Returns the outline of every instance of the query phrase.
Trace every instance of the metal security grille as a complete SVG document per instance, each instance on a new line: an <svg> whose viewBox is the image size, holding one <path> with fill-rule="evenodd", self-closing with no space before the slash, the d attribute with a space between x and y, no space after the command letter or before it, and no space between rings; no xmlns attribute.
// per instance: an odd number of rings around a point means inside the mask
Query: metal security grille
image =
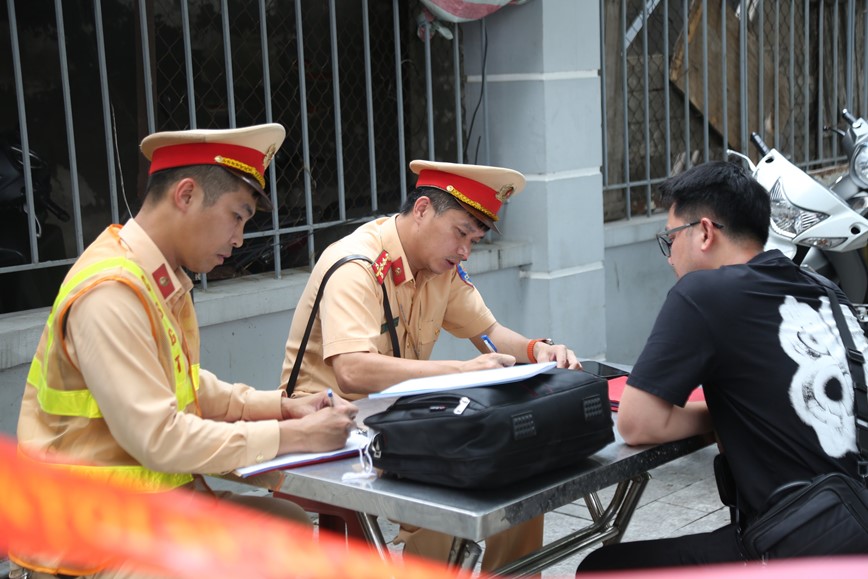
<svg viewBox="0 0 868 579"><path fill-rule="evenodd" d="M601 29L603 113L603 166L605 217L607 221L654 213L653 186L667 177L708 159L723 159L728 148L758 157L748 141L753 131L805 169L815 171L836 166L844 160L835 135L823 127L839 125L842 107L860 115L868 115L868 15L865 0L601 0Z"/></svg>
<svg viewBox="0 0 868 579"><path fill-rule="evenodd" d="M396 211L413 182L406 167L410 158L461 160L463 150L461 92L463 84L459 29L450 25L454 39L427 33L428 24L417 24L417 1L197 0L6 0L6 11L0 15L0 41L12 50L0 52L0 104L6 112L0 123L0 313L49 305L66 269L107 224L122 222L137 211L147 178L147 163L137 151L140 138L153 131L237 127L273 121L286 126L287 138L267 174L275 210L258 214L246 229L245 244L222 267L201 278L200 283L252 273L270 272L279 277L285 268L310 266L325 246L371 216Z"/></svg>

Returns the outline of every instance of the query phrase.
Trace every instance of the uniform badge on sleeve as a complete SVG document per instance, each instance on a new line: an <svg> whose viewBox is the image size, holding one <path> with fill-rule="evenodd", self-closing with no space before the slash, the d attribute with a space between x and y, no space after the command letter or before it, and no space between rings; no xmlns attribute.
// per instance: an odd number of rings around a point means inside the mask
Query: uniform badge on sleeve
<svg viewBox="0 0 868 579"><path fill-rule="evenodd" d="M471 282L469 274L462 268L460 264L457 264L456 267L458 274L462 281L471 287L474 287L473 283Z"/></svg>

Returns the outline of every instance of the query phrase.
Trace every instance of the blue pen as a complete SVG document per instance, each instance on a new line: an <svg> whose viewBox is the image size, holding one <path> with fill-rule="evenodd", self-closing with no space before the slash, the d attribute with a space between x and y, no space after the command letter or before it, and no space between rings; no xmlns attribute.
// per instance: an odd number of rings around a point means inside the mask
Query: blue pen
<svg viewBox="0 0 868 579"><path fill-rule="evenodd" d="M333 394L333 390L330 388L327 389L327 394L329 405L330 407L334 407Z"/></svg>
<svg viewBox="0 0 868 579"><path fill-rule="evenodd" d="M480 336L482 340L486 345L490 351L490 352L495 353L498 351L494 344L491 340L488 335L484 334Z"/></svg>

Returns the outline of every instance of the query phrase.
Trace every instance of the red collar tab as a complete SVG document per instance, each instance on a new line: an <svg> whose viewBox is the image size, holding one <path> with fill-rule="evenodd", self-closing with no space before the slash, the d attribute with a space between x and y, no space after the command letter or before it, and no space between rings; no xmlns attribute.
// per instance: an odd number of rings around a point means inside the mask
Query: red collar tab
<svg viewBox="0 0 868 579"><path fill-rule="evenodd" d="M165 169L177 167L196 165L217 165L236 170L251 176L264 188L265 184L264 173L272 154L264 154L257 149L243 146L223 143L185 143L174 145L167 145L153 151L149 174Z"/></svg>
<svg viewBox="0 0 868 579"><path fill-rule="evenodd" d="M505 186L502 191L497 191L478 181L447 172L430 169L420 171L416 184L417 188L426 186L440 189L449 193L460 201L477 210L493 221L498 221L498 213L504 201L512 195L514 190L513 186Z"/></svg>
<svg viewBox="0 0 868 579"><path fill-rule="evenodd" d="M402 261L400 257L392 263L392 279L396 286L402 284L406 279L406 273Z"/></svg>
<svg viewBox="0 0 868 579"><path fill-rule="evenodd" d="M157 285L162 296L165 299L174 292L175 289L167 269L166 264L162 264L159 268L152 273L152 276Z"/></svg>
<svg viewBox="0 0 868 579"><path fill-rule="evenodd" d="M373 272L379 284L382 285L384 282L386 274L392 266L392 263L386 250L383 250L372 265Z"/></svg>

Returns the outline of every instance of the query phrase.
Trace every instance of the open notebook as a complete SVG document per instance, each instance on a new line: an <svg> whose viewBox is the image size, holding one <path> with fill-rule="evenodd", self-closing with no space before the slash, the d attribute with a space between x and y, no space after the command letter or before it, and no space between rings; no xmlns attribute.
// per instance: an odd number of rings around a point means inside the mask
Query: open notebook
<svg viewBox="0 0 868 579"><path fill-rule="evenodd" d="M258 464L236 469L233 473L243 478L273 470L293 468L357 455L360 448L364 448L368 441L368 435L362 430L353 430L348 438L347 443L343 448L331 451L316 453L292 453L279 456L271 460Z"/></svg>

